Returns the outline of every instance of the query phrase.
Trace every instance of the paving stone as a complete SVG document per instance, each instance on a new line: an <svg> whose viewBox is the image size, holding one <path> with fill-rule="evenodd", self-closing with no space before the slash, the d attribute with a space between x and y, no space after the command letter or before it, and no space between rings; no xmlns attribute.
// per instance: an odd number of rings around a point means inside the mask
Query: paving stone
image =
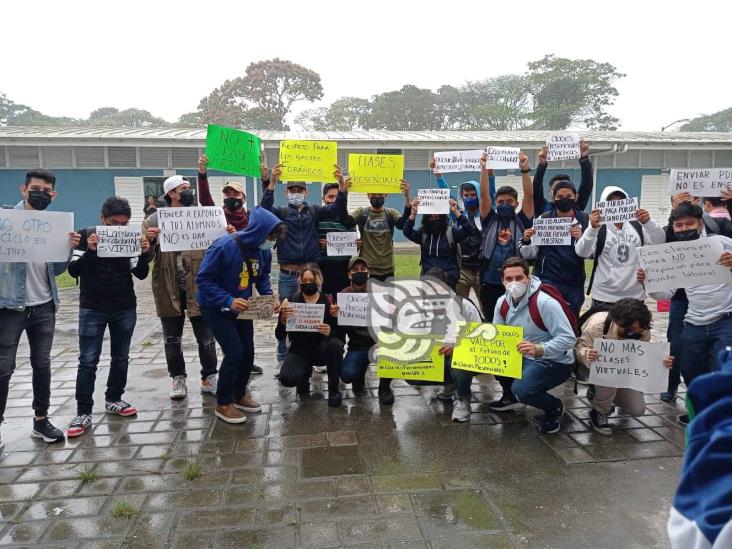
<svg viewBox="0 0 732 549"><path fill-rule="evenodd" d="M295 547L297 542L297 528L293 526L274 529L263 529L241 530L229 531L221 533L219 537L218 547L225 549L238 549L244 547L250 547L263 548L267 547L276 548L288 548Z"/></svg>
<svg viewBox="0 0 732 549"><path fill-rule="evenodd" d="M12 503L6 503L0 504L0 533L2 530L2 526L4 522L15 521L15 517L27 506L27 502L14 502Z"/></svg>
<svg viewBox="0 0 732 549"><path fill-rule="evenodd" d="M293 500L310 498L315 497L331 497L335 496L335 484L333 480L307 480L305 481L272 483L264 484L261 490L263 496L267 499L280 499Z"/></svg>
<svg viewBox="0 0 732 549"><path fill-rule="evenodd" d="M679 456L683 455L683 451L669 442L664 441L662 442L652 442L633 444L626 444L618 445L617 449L623 453L629 459L635 459L657 457Z"/></svg>
<svg viewBox="0 0 732 549"><path fill-rule="evenodd" d="M376 520L345 520L340 522L344 543L349 544L356 542L370 542L400 540L413 538L422 539L421 530L416 518L413 516L393 516L393 517L374 519Z"/></svg>
<svg viewBox="0 0 732 549"><path fill-rule="evenodd" d="M340 537L338 531L337 523L333 522L325 523L305 523L300 525L300 535L303 546L308 547L322 548L331 547L340 547Z"/></svg>
<svg viewBox="0 0 732 549"><path fill-rule="evenodd" d="M222 496L222 489L199 489L149 495L146 504L146 508L165 510L169 509L182 510L194 508L211 506L218 504Z"/></svg>
<svg viewBox="0 0 732 549"><path fill-rule="evenodd" d="M477 488L477 484L468 471L451 471L449 472L440 472L438 475L445 489Z"/></svg>
<svg viewBox="0 0 732 549"><path fill-rule="evenodd" d="M626 432L635 439L641 442L658 441L663 440L662 436L653 430L644 428L645 429L631 429Z"/></svg>
<svg viewBox="0 0 732 549"><path fill-rule="evenodd" d="M466 535L432 538L431 542L433 549L509 549L514 547L514 545L506 534L498 533L493 534L483 533L475 533Z"/></svg>
<svg viewBox="0 0 732 549"><path fill-rule="evenodd" d="M44 535L44 541L67 541L84 538L111 538L118 537L125 534L132 524L134 520L126 518L118 518L101 516L99 517L59 519L55 520Z"/></svg>
<svg viewBox="0 0 732 549"><path fill-rule="evenodd" d="M131 447L100 448L90 449L86 449L82 448L75 450L68 460L69 463L87 462L94 461L107 461L130 460L137 452L139 447Z"/></svg>
<svg viewBox="0 0 732 549"><path fill-rule="evenodd" d="M401 513L412 513L414 510L411 500L408 494L383 494L374 496L377 508L377 512L380 514Z"/></svg>
<svg viewBox="0 0 732 549"><path fill-rule="evenodd" d="M234 525L238 527L242 527L246 525L255 523L256 510L250 507L231 507L227 506L226 508L209 510L199 510L186 513L182 515L178 525L179 529L206 530L210 529L219 530L226 529Z"/></svg>
<svg viewBox="0 0 732 549"><path fill-rule="evenodd" d="M32 520L51 519L57 517L63 517L92 515L97 514L104 504L106 498L103 495L98 497L87 497L56 499L36 502L31 504L21 517L21 520L28 521Z"/></svg>
<svg viewBox="0 0 732 549"><path fill-rule="evenodd" d="M490 511L487 503L479 491L453 491L449 492L436 492L416 494L411 496L415 511L419 516L419 522L423 532L429 537L441 534L451 530L460 531L493 530L502 529L500 524Z"/></svg>
<svg viewBox="0 0 732 549"><path fill-rule="evenodd" d="M335 446L337 447L305 448L300 450L301 460L301 473L303 478L327 477L360 474L364 473L365 469L356 446Z"/></svg>
<svg viewBox="0 0 732 549"><path fill-rule="evenodd" d="M364 476L353 477L339 478L335 479L337 494L340 496L355 495L361 495L370 493L370 486L368 477Z"/></svg>
<svg viewBox="0 0 732 549"><path fill-rule="evenodd" d="M214 547L216 536L212 536L210 532L187 532L181 533L176 531L177 535L173 544L176 549L205 549Z"/></svg>
<svg viewBox="0 0 732 549"><path fill-rule="evenodd" d="M0 502L12 502L22 500L28 500L38 493L41 487L39 484L33 483L28 483L26 484L15 484L11 486L7 485L0 485Z"/></svg>
<svg viewBox="0 0 732 549"><path fill-rule="evenodd" d="M163 460L155 459L144 460L138 459L121 462L109 462L97 464L94 470L99 476L122 476L138 474L144 474L156 472L162 468L164 464Z"/></svg>
<svg viewBox="0 0 732 549"><path fill-rule="evenodd" d="M265 453L264 460L264 464L267 466L298 466L298 449L294 448L289 449L275 450L271 450Z"/></svg>
<svg viewBox="0 0 732 549"><path fill-rule="evenodd" d="M319 500L302 501L298 503L298 507L301 519L306 522L313 522L346 517L357 516L367 517L375 515L375 511L374 504L370 496L350 496Z"/></svg>
<svg viewBox="0 0 732 549"><path fill-rule="evenodd" d="M211 455L202 457L200 461L202 469L239 468L261 467L265 457L260 453L254 452L243 454L227 454Z"/></svg>
<svg viewBox="0 0 732 549"><path fill-rule="evenodd" d="M47 529L51 521L35 521L31 522L26 522L12 525L4 532L0 538L0 545L23 544L26 546L35 545L35 543Z"/></svg>
<svg viewBox="0 0 732 549"><path fill-rule="evenodd" d="M401 492L410 491L439 489L442 487L437 473L406 473L406 474L379 476L372 476L371 480L374 492L379 493Z"/></svg>
<svg viewBox="0 0 732 549"><path fill-rule="evenodd" d="M269 449L273 450L285 448L305 448L321 446L327 446L328 444L327 438L325 433L320 433L314 434L285 436L272 438L269 439Z"/></svg>
<svg viewBox="0 0 732 549"><path fill-rule="evenodd" d="M556 448L554 450L564 462L569 464L580 463L588 463L594 461L594 458L587 452L586 448Z"/></svg>
<svg viewBox="0 0 732 549"><path fill-rule="evenodd" d="M327 436L328 443L332 446L353 445L357 444L356 434L352 431L340 431L338 432L331 432L326 434Z"/></svg>
<svg viewBox="0 0 732 549"><path fill-rule="evenodd" d="M239 469L232 472L232 476L230 480L231 484L257 484L263 482L284 481L297 480L298 476L297 467L261 467L263 468L245 469Z"/></svg>

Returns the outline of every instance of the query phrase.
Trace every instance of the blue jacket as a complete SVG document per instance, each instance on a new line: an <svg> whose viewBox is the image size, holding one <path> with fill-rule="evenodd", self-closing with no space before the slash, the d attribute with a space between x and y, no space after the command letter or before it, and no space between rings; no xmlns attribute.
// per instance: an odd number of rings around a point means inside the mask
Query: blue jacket
<svg viewBox="0 0 732 549"><path fill-rule="evenodd" d="M248 226L232 235L224 235L215 240L206 253L196 276L197 290L196 297L199 307L218 310L230 309L233 299L238 298L246 299L252 296L252 285L256 285L258 292L262 295L273 294L270 281L271 263L271 256L269 252L260 250L259 247L281 221L269 211L257 207L251 211ZM245 253L243 255L237 240L242 244Z"/></svg>
<svg viewBox="0 0 732 549"><path fill-rule="evenodd" d="M21 311L25 309L26 280L27 276L27 263L23 262L2 262L0 265L0 308L4 308ZM59 302L58 291L55 277L65 272L71 258L72 252L69 252L69 260L64 262L46 263L54 304L57 309ZM21 200L13 209L24 209L24 202Z"/></svg>

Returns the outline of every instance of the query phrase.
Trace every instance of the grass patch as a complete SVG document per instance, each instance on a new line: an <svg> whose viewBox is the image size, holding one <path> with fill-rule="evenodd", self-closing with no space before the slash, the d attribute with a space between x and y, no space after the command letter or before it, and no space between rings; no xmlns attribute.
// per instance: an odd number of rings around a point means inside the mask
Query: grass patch
<svg viewBox="0 0 732 549"><path fill-rule="evenodd" d="M128 502L121 501L117 503L112 511L112 516L116 518L124 518L128 519L133 517L137 513L137 509Z"/></svg>
<svg viewBox="0 0 732 549"><path fill-rule="evenodd" d="M69 275L68 272L64 272L64 273L56 277L56 281L58 288L67 288L76 286L77 280Z"/></svg>
<svg viewBox="0 0 732 549"><path fill-rule="evenodd" d="M200 464L196 462L189 462L183 470L183 475L186 480L191 481L201 476L202 474L202 470Z"/></svg>
<svg viewBox="0 0 732 549"><path fill-rule="evenodd" d="M89 470L80 470L79 473L79 478L82 482L82 484L91 483L97 480L98 478L97 474L93 471Z"/></svg>

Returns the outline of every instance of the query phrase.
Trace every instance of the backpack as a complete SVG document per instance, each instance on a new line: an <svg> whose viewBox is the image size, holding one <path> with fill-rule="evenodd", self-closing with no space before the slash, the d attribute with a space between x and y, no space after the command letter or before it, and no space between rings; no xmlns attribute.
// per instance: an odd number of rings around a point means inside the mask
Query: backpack
<svg viewBox="0 0 732 549"><path fill-rule="evenodd" d="M598 264L599 257L602 253L607 237L607 225L602 225L598 232L593 264L589 283L586 291L586 295L590 294ZM644 238L642 226L638 221L631 220L629 223L635 229L639 236L642 247L644 244Z"/></svg>
<svg viewBox="0 0 732 549"><path fill-rule="evenodd" d="M732 223L726 219L715 218L706 213L704 213L702 218L708 234L714 234L732 237Z"/></svg>
<svg viewBox="0 0 732 549"><path fill-rule="evenodd" d="M445 233L446 239L448 241L449 247L451 252L455 251L456 247L452 230L452 226L448 224L448 227ZM422 230L422 245L426 244L429 235ZM458 254L458 260L460 255Z"/></svg>
<svg viewBox="0 0 732 549"><path fill-rule="evenodd" d="M357 221L357 223L360 233L363 234L365 226L368 220L368 216L370 211L369 209L362 209ZM386 218L390 233L393 237L395 225L395 221L391 215L389 215L387 210L385 210Z"/></svg>
<svg viewBox="0 0 732 549"><path fill-rule="evenodd" d="M530 296L528 302L528 307L530 316L534 324L542 331L548 331L539 312L538 301L539 292L542 292L554 299L559 303L576 336L579 337L581 333L576 315L572 310L569 304L557 288L549 284L542 282L537 291ZM509 309L508 299L504 299L500 308L500 314L505 319Z"/></svg>

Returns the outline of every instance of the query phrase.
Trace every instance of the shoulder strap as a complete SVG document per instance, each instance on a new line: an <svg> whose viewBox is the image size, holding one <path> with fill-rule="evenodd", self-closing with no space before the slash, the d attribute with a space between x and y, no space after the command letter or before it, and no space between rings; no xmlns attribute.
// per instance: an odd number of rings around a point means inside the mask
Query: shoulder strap
<svg viewBox="0 0 732 549"><path fill-rule="evenodd" d="M317 213L316 206L313 204L309 204L308 206L310 213L314 220L315 221L317 222Z"/></svg>
<svg viewBox="0 0 732 549"><path fill-rule="evenodd" d="M504 320L505 321L507 313L508 313L509 309L507 298L504 298L504 300L501 304L500 309L499 311Z"/></svg>
<svg viewBox="0 0 732 549"><path fill-rule="evenodd" d="M454 236L453 233L452 226L448 226L447 230L446 231L446 238L448 242L451 251L452 250L453 250L455 246Z"/></svg>
<svg viewBox="0 0 732 549"><path fill-rule="evenodd" d="M538 290L532 294L529 298L528 305L530 316L533 322L539 329L543 331L547 331L546 327L540 314L538 306L538 298L539 294L542 290L540 286Z"/></svg>
<svg viewBox="0 0 732 549"><path fill-rule="evenodd" d="M641 223L635 220L631 220L630 223L635 229L639 236L640 241L642 247L644 244L644 237L643 228Z"/></svg>
<svg viewBox="0 0 732 549"><path fill-rule="evenodd" d="M359 230L363 232L368 219L368 211L362 208L353 213L357 213L356 219Z"/></svg>
<svg viewBox="0 0 732 549"><path fill-rule="evenodd" d="M385 210L386 218L387 218L387 222L391 235L393 236L395 225L395 221L392 215L389 214L388 210Z"/></svg>
<svg viewBox="0 0 732 549"><path fill-rule="evenodd" d="M703 220L709 232L715 234L720 234L720 227L717 221L710 215L705 213L703 216Z"/></svg>
<svg viewBox="0 0 732 549"><path fill-rule="evenodd" d="M586 295L590 294L597 268L598 264L599 257L603 251L606 240L607 234L607 225L602 225L598 232L595 251L592 269L590 278L588 286L586 291Z"/></svg>
<svg viewBox="0 0 732 549"><path fill-rule="evenodd" d="M612 324L613 320L613 319L609 313L608 311L608 314L605 320L603 328L603 337L607 335Z"/></svg>

